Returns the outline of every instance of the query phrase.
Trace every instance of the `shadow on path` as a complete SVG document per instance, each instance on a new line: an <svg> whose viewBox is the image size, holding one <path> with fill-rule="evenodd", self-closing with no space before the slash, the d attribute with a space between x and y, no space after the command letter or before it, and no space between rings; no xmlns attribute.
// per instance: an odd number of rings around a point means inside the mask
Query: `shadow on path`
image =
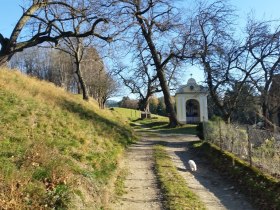
<svg viewBox="0 0 280 210"><path fill-rule="evenodd" d="M193 190L201 199L205 204L208 209L214 209L247 210L251 210L255 209L248 201L245 195L241 194L234 184L226 179L216 171L211 168L209 161L199 156L189 149L191 145L191 142L197 141L199 139L192 135L186 135L182 136L174 135L175 136L169 135L161 135L160 140L166 144L165 146L171 157L180 174L185 178L189 188ZM196 172L191 172L188 163L190 159L194 160L198 168ZM154 140L152 136L151 138L152 142Z"/></svg>

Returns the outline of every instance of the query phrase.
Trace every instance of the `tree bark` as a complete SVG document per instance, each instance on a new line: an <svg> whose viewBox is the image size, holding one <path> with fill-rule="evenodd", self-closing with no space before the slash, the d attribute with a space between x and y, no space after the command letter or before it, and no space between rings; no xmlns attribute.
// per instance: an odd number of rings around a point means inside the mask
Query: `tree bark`
<svg viewBox="0 0 280 210"><path fill-rule="evenodd" d="M140 99L139 102L138 107L141 111L148 112L149 112L149 103L150 95L149 97L147 93L147 96Z"/></svg>
<svg viewBox="0 0 280 210"><path fill-rule="evenodd" d="M268 105L267 101L267 97L265 94L264 99L264 100L262 104L262 112L264 123L265 128L267 128L269 124L268 123L269 117L268 112L268 108L267 103Z"/></svg>
<svg viewBox="0 0 280 210"><path fill-rule="evenodd" d="M175 127L179 125L181 125L180 124L177 119L175 111L171 101L171 98L169 88L167 84L167 82L163 70L158 70L157 73L160 83L163 93L164 97L164 101L166 106L166 111L168 115L169 119L169 127Z"/></svg>
<svg viewBox="0 0 280 210"><path fill-rule="evenodd" d="M80 84L80 86L82 90L83 99L87 101L89 100L89 95L87 89L86 83L85 83L80 67L81 69L80 64L80 62L76 62L76 73L78 77L78 80Z"/></svg>
<svg viewBox="0 0 280 210"><path fill-rule="evenodd" d="M10 59L8 55L2 55L4 56L0 55L0 66L1 68L6 67L7 67L8 62Z"/></svg>
<svg viewBox="0 0 280 210"><path fill-rule="evenodd" d="M166 106L166 110L169 117L169 127L175 127L180 125L180 124L177 119L175 111L173 106L172 106L170 93L168 85L165 77L164 70L165 65L163 65L163 63L160 58L157 50L152 37L152 33L150 32L151 28L147 29L143 20L140 15L136 15L137 21L139 22L141 29L143 35L146 41L152 56L156 70L160 83L160 85L162 89L164 97L164 101ZM138 6L138 11L140 11ZM146 26L149 27L153 27L151 26Z"/></svg>
<svg viewBox="0 0 280 210"><path fill-rule="evenodd" d="M225 114L227 115L223 115L223 119L226 124L230 124L231 120L231 118L229 114Z"/></svg>

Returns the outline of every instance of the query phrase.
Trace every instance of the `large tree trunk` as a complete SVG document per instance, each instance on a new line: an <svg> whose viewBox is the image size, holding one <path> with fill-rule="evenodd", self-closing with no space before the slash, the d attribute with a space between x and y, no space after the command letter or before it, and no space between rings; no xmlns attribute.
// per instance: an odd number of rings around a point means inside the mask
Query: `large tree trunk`
<svg viewBox="0 0 280 210"><path fill-rule="evenodd" d="M0 46L1 44L0 53L0 67L6 67L8 62L12 56L12 53L10 53L10 41L7 37L6 39L0 32Z"/></svg>
<svg viewBox="0 0 280 210"><path fill-rule="evenodd" d="M222 117L224 121L226 124L230 124L231 123L231 119L230 114L224 114Z"/></svg>
<svg viewBox="0 0 280 210"><path fill-rule="evenodd" d="M168 84L165 78L165 74L163 70L164 66L154 43L153 41L152 34L149 30L152 28L147 29L145 23L142 18L141 15L136 14L137 21L139 22L141 29L143 35L146 41L152 56L157 73L163 93L164 97L164 101L166 106L166 110L169 117L169 127L175 127L179 125L181 125L180 124L177 119L174 108L172 105L171 100ZM139 1L137 7L137 11L141 13L139 7L140 9ZM153 26L149 26L147 27L151 27Z"/></svg>
<svg viewBox="0 0 280 210"><path fill-rule="evenodd" d="M7 67L8 62L10 58L9 57L11 56L5 55L0 55L0 66L1 68L6 67Z"/></svg>
<svg viewBox="0 0 280 210"><path fill-rule="evenodd" d="M267 128L269 124L268 122L269 120L268 107L267 103L268 104L267 100L267 96L264 96L264 101L262 103L262 113L264 122L264 126Z"/></svg>
<svg viewBox="0 0 280 210"><path fill-rule="evenodd" d="M78 77L78 80L80 84L80 86L82 90L83 99L87 101L89 100L89 96L85 82L83 77L82 74L80 67L80 62L76 62L76 73Z"/></svg>
<svg viewBox="0 0 280 210"><path fill-rule="evenodd" d="M167 84L167 82L163 70L158 70L157 73L160 83L163 93L164 97L164 101L166 106L166 111L168 115L169 119L169 127L175 127L179 125L181 125L180 124L177 119L175 111L171 101L171 98L169 88Z"/></svg>
<svg viewBox="0 0 280 210"><path fill-rule="evenodd" d="M269 101L269 96L268 98L269 92L269 88L271 84L271 80L272 80L271 78L267 80L263 91L262 94L262 113L264 120L263 118L265 125L266 129L268 127L270 123L269 108L268 103L269 105L268 99Z"/></svg>
<svg viewBox="0 0 280 210"><path fill-rule="evenodd" d="M138 108L142 111L147 112L149 112L149 101L150 95L149 97L145 97L139 100Z"/></svg>

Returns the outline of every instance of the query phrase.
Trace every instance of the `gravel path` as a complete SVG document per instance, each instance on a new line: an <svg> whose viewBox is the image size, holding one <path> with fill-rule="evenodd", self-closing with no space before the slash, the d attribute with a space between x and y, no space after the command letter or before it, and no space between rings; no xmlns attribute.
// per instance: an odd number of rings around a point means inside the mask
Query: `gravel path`
<svg viewBox="0 0 280 210"><path fill-rule="evenodd" d="M190 141L198 140L196 136L190 135L181 135L171 134L173 135L152 134L142 133L142 140L132 146L128 151L124 161L129 173L125 181L125 185L127 193L117 200L111 208L115 210L158 210L163 209L161 203L162 199L156 182L156 178L154 174L153 166L152 149L153 145L161 141L167 143L166 149L169 153L180 174L186 179L186 185L196 193L205 204L207 209L212 210L221 210L225 209L234 210L252 210L254 209L247 200L245 196L239 193L232 183L228 183L224 178L209 168L206 161L198 157L187 149ZM196 163L198 168L197 172L190 172L189 167L187 163L189 159L193 159Z"/></svg>
<svg viewBox="0 0 280 210"><path fill-rule="evenodd" d="M162 209L160 192L157 186L157 183L153 168L154 166L153 157L153 142L143 139L136 144L133 144L129 149L126 156L123 164L128 171L128 174L125 181L125 190L127 193L125 194L114 203L111 208L113 210L160 210Z"/></svg>

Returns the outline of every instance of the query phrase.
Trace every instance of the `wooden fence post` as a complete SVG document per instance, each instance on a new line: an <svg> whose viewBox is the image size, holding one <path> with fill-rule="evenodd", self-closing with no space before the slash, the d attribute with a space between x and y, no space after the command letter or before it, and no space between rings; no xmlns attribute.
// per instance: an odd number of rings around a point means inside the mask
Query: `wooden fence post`
<svg viewBox="0 0 280 210"><path fill-rule="evenodd" d="M207 141L207 137L206 134L207 136L206 131L206 126L205 128L206 124L204 120L205 120L205 118L203 115L203 120L202 124L203 132L204 141Z"/></svg>
<svg viewBox="0 0 280 210"><path fill-rule="evenodd" d="M252 166L252 153L251 148L252 144L251 146L251 140L249 126L247 126L247 130L248 140L248 157L250 166Z"/></svg>
<svg viewBox="0 0 280 210"><path fill-rule="evenodd" d="M219 141L220 147L221 151L223 149L222 146L222 137L221 124L221 120L220 119L218 120L219 124L219 137L220 143Z"/></svg>

